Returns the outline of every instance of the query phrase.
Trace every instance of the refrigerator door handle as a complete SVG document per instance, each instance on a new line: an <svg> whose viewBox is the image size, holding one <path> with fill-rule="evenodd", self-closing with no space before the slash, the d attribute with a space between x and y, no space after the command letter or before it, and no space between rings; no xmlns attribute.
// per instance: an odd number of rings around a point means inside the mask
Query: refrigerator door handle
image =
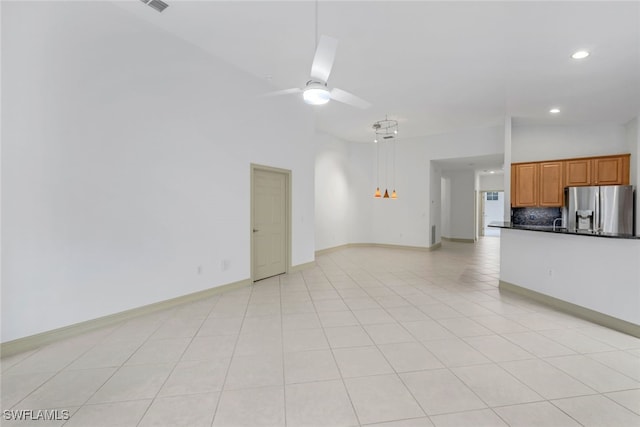
<svg viewBox="0 0 640 427"><path fill-rule="evenodd" d="M593 227L593 231L599 231L602 229L601 218L602 217L601 212L602 207L601 202L600 191L599 187L595 193L595 207Z"/></svg>

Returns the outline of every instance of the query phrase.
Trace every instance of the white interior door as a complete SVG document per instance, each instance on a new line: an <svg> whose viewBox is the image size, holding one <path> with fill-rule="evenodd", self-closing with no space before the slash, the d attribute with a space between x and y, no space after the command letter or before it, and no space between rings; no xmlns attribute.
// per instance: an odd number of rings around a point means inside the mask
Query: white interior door
<svg viewBox="0 0 640 427"><path fill-rule="evenodd" d="M253 281L259 280L286 272L287 262L287 174L279 172L259 169L253 169L253 194L252 213L253 223L252 227L253 239L252 251L253 273Z"/></svg>

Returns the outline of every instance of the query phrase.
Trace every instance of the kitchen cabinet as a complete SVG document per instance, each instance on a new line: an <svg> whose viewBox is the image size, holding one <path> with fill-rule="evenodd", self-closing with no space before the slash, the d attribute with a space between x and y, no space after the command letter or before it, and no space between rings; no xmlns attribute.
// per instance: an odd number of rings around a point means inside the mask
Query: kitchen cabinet
<svg viewBox="0 0 640 427"><path fill-rule="evenodd" d="M571 186L629 185L630 154L620 154L620 155L558 160L524 163L515 163L511 165L511 207L560 207L564 205L564 188Z"/></svg>
<svg viewBox="0 0 640 427"><path fill-rule="evenodd" d="M512 165L512 207L558 207L563 205L563 197L564 179L563 170L564 163L561 161L553 161L549 162L520 163Z"/></svg>
<svg viewBox="0 0 640 427"><path fill-rule="evenodd" d="M517 207L530 207L537 206L538 198L538 172L539 168L537 163L512 164L512 206Z"/></svg>
<svg viewBox="0 0 640 427"><path fill-rule="evenodd" d="M545 207L558 207L563 205L564 198L563 163L562 161L556 161L552 162L543 162L538 164L539 170L539 189L538 206Z"/></svg>
<svg viewBox="0 0 640 427"><path fill-rule="evenodd" d="M629 182L629 168L630 154L623 155L607 156L579 159L571 159L565 161L565 171L566 177L565 182L565 186L615 185L627 185Z"/></svg>
<svg viewBox="0 0 640 427"><path fill-rule="evenodd" d="M586 186L591 185L591 169L592 159L574 159L572 160L566 160L565 163L566 179L565 186Z"/></svg>
<svg viewBox="0 0 640 427"><path fill-rule="evenodd" d="M630 155L620 156L593 159L593 185L625 185L629 184L629 165Z"/></svg>

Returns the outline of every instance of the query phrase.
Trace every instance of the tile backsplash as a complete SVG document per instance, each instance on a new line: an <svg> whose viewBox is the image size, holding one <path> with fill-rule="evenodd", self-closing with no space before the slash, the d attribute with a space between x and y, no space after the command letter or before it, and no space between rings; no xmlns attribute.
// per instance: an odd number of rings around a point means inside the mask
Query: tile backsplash
<svg viewBox="0 0 640 427"><path fill-rule="evenodd" d="M517 225L532 225L549 226L553 225L553 220L562 216L561 208L512 208L512 224Z"/></svg>

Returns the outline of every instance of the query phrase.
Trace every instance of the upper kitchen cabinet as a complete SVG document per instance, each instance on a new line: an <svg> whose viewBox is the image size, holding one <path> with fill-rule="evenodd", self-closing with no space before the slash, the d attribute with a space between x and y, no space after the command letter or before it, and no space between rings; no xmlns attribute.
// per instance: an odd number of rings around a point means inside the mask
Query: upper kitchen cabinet
<svg viewBox="0 0 640 427"><path fill-rule="evenodd" d="M560 207L563 203L564 162L560 161L552 161L550 162L520 163L512 165L512 207Z"/></svg>
<svg viewBox="0 0 640 427"><path fill-rule="evenodd" d="M625 155L615 156L608 157L594 158L593 163L592 185L629 185L629 172L630 154Z"/></svg>
<svg viewBox="0 0 640 427"><path fill-rule="evenodd" d="M538 206L547 207L558 207L563 205L564 198L563 163L562 161L555 161L553 162L545 162L539 163L539 189Z"/></svg>
<svg viewBox="0 0 640 427"><path fill-rule="evenodd" d="M511 199L513 207L561 207L564 203L564 187L574 186L629 185L630 154L595 157L512 164Z"/></svg>
<svg viewBox="0 0 640 427"><path fill-rule="evenodd" d="M585 186L608 185L627 185L629 182L629 171L630 154L565 160L565 186Z"/></svg>
<svg viewBox="0 0 640 427"><path fill-rule="evenodd" d="M573 159L565 161L565 171L566 177L565 186L590 186L592 181L591 175L592 177L591 171L592 159Z"/></svg>
<svg viewBox="0 0 640 427"><path fill-rule="evenodd" d="M539 168L537 163L512 164L512 206L517 207L530 207L537 206L538 200L538 172Z"/></svg>

